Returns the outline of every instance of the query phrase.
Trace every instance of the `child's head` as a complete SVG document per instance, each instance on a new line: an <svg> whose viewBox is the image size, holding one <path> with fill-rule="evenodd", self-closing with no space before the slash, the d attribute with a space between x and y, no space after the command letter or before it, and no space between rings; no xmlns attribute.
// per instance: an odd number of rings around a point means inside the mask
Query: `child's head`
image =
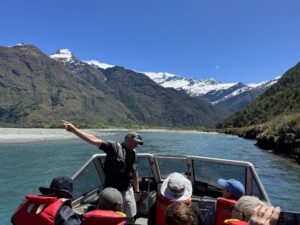
<svg viewBox="0 0 300 225"><path fill-rule="evenodd" d="M218 181L219 185L223 188L222 191L222 193L223 197L227 198L231 198L237 200L242 196L245 194L245 190L244 186L240 181L233 179L226 180L222 179L218 179Z"/></svg>
<svg viewBox="0 0 300 225"><path fill-rule="evenodd" d="M178 201L173 203L166 208L165 215L165 221L166 225L197 225L198 223L197 218L191 209L186 205L182 202Z"/></svg>

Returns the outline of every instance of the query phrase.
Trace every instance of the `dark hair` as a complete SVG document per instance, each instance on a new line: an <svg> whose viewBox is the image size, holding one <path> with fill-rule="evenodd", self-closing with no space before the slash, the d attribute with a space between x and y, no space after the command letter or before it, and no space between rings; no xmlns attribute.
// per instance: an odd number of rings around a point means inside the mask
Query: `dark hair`
<svg viewBox="0 0 300 225"><path fill-rule="evenodd" d="M199 223L198 222L197 218L191 209L186 205L182 202L174 202L166 208L165 215L165 223L168 225L196 225Z"/></svg>

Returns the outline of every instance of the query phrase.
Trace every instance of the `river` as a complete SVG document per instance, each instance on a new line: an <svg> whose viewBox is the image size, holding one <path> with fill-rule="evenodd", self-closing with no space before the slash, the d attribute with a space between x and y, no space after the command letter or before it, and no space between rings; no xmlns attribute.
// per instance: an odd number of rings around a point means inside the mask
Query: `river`
<svg viewBox="0 0 300 225"><path fill-rule="evenodd" d="M61 175L67 175L72 176L75 171L94 153L100 153L96 147L86 143L78 138L62 129L6 129L0 128L0 151L1 155L0 162L1 167L0 174L0 191L1 199L0 216L1 224L6 225L10 224L10 218L16 208L28 193L39 194L38 187L43 186L47 187L53 177ZM256 147L254 141L242 139L235 136L211 133L175 131L140 131L145 144L137 149L138 152L145 153L147 152L160 154L193 155L248 161L254 165L269 196L272 203L277 206L278 205L285 210L300 210L300 204L300 164L296 163L290 159L281 157L260 149ZM126 134L126 130L88 130L94 134L106 140L113 140L121 142Z"/></svg>

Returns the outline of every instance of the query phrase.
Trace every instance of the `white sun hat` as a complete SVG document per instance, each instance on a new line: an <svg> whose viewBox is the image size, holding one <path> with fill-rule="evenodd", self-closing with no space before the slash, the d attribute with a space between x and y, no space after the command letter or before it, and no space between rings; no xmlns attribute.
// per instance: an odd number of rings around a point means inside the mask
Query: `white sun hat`
<svg viewBox="0 0 300 225"><path fill-rule="evenodd" d="M179 173L175 172L170 174L169 174L167 178L163 181L161 188L161 194L165 197L171 200L176 200L181 201L188 200L191 198L192 194L192 185L190 181L186 177Z"/></svg>

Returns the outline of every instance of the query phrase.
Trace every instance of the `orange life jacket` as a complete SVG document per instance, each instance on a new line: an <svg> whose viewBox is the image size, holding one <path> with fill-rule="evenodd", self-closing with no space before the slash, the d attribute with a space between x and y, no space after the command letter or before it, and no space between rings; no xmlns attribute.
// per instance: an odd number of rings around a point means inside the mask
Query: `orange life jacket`
<svg viewBox="0 0 300 225"><path fill-rule="evenodd" d="M165 196L160 195L158 198L156 205L156 225L165 225L164 218L165 209L171 204L177 201L175 200L171 200L167 198L163 197ZM190 205L191 201L191 199L187 200L181 201L182 202L186 204L186 205Z"/></svg>
<svg viewBox="0 0 300 225"><path fill-rule="evenodd" d="M84 214L84 217L82 221L81 225L97 225L101 224L110 225L122 225L126 224L126 216L124 213L107 210L94 210Z"/></svg>
<svg viewBox="0 0 300 225"><path fill-rule="evenodd" d="M231 217L233 208L237 201L233 199L223 198L225 197L221 197L219 198L218 198L216 206L216 225L223 225L225 220L230 219Z"/></svg>
<svg viewBox="0 0 300 225"><path fill-rule="evenodd" d="M14 224L17 225L42 225L40 224L47 225L54 225L56 216L59 211L64 204L64 199L58 199L54 197L41 196L33 195L26 195L26 199L17 209L14 215Z"/></svg>

